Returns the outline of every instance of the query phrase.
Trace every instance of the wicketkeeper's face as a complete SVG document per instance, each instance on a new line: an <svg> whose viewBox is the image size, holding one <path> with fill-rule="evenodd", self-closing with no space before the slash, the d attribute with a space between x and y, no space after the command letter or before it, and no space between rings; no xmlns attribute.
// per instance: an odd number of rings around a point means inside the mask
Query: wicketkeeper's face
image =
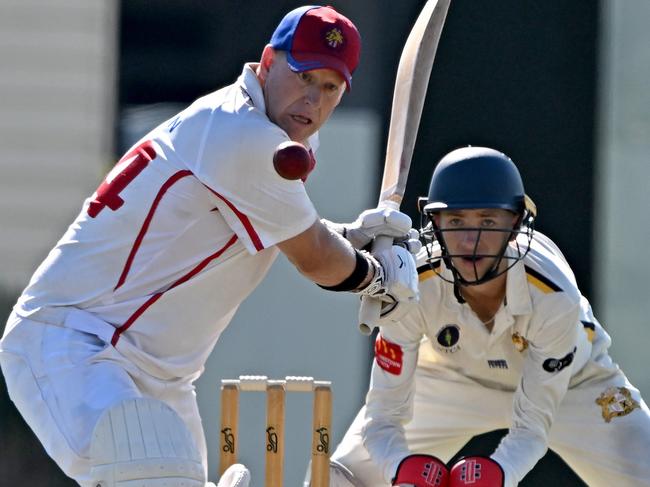
<svg viewBox="0 0 650 487"><path fill-rule="evenodd" d="M292 140L303 143L321 127L328 119L340 102L346 87L345 82L339 73L330 69L318 69L299 73L291 70L286 61L284 53L271 50L263 53L260 69L260 78L263 83L267 116L287 133Z"/></svg>
<svg viewBox="0 0 650 487"><path fill-rule="evenodd" d="M512 235L513 228L518 219L516 215L509 211L500 209L465 209L461 210L442 210L435 218L453 265L464 279L471 282L480 279L495 265L500 258L505 245ZM506 266L507 262L500 262L499 267Z"/></svg>

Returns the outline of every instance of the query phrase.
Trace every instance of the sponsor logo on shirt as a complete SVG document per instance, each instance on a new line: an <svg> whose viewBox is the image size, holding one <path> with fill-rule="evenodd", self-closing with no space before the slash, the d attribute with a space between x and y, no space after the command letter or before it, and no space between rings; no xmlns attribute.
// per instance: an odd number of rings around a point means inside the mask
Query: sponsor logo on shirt
<svg viewBox="0 0 650 487"><path fill-rule="evenodd" d="M496 369L508 369L508 365L506 360L502 359L498 359L494 360L487 360L489 368Z"/></svg>
<svg viewBox="0 0 650 487"><path fill-rule="evenodd" d="M174 131L179 124L180 126L180 124L182 120L180 116L176 116L173 120L172 119L168 125L168 132L170 133Z"/></svg>
<svg viewBox="0 0 650 487"><path fill-rule="evenodd" d="M544 361L543 366L544 370L551 373L558 372L571 364L573 360L577 348L574 347L573 351L568 354L560 359L550 358Z"/></svg>
<svg viewBox="0 0 650 487"><path fill-rule="evenodd" d="M436 340L437 344L436 349L445 353L454 353L460 349L460 345L458 345L460 338L460 330L458 326L454 324L447 324L437 333Z"/></svg>
<svg viewBox="0 0 650 487"><path fill-rule="evenodd" d="M379 334L375 342L375 358L378 365L380 367L387 372L394 375L400 375L402 370L403 360L403 350L400 346L385 339Z"/></svg>

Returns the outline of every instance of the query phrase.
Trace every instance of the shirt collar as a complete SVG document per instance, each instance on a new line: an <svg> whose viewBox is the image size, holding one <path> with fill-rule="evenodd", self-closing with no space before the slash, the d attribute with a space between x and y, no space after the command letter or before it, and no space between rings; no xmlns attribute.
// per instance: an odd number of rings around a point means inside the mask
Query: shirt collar
<svg viewBox="0 0 650 487"><path fill-rule="evenodd" d="M265 113L266 111L262 87L256 74L256 70L259 65L258 63L245 63L243 70L237 81L238 83L250 98L254 106Z"/></svg>
<svg viewBox="0 0 650 487"><path fill-rule="evenodd" d="M506 292L507 307L510 313L514 315L520 315L531 314L533 310L524 263L523 260L518 260L507 273ZM516 251L509 246L506 251L506 255L513 257L516 255Z"/></svg>
<svg viewBox="0 0 650 487"><path fill-rule="evenodd" d="M263 90L256 72L259 63L246 63L241 74L236 82L250 98L253 105L262 112L266 114L266 109ZM316 152L319 146L319 133L317 132L308 138L308 146L314 152Z"/></svg>

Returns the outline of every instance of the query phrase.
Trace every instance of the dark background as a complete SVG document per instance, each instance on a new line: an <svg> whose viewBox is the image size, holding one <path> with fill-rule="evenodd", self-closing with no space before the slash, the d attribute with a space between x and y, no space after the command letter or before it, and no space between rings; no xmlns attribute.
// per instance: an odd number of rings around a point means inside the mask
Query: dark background
<svg viewBox="0 0 650 487"><path fill-rule="evenodd" d="M592 256L596 90L598 79L596 70L599 2L592 0L453 0L433 68L403 209L417 221L416 198L427 193L430 176L436 161L450 150L465 145L485 145L504 151L519 165L529 195L536 201L540 213L537 226L559 244L573 268L584 294L593 299L591 274ZM186 103L235 80L245 61L257 61L279 18L302 2L249 0L130 0L121 2L118 114L133 105L168 102ZM395 72L403 43L424 1L353 0L329 2L356 23L363 37L362 62L353 79L353 91L344 98L342 107L370 109L379 114L387 131ZM0 485L72 486L46 456L8 400L4 383L0 381L0 439ZM584 485L550 452L525 479L524 486L575 486ZM462 453L490 453L502 431L475 438ZM16 296L0 296L0 309L6 317ZM378 190L384 161L378 159L376 172L369 181Z"/></svg>

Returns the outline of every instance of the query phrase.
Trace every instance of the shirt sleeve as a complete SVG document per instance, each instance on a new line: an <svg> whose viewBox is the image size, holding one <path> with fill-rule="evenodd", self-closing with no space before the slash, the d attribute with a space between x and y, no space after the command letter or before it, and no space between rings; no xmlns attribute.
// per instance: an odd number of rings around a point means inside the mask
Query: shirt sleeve
<svg viewBox="0 0 650 487"><path fill-rule="evenodd" d="M506 475L506 487L515 487L547 451L548 433L558 408L567 391L572 372L572 363L575 357L579 328L579 302L567 304L567 297L559 292L538 304L539 314L544 316L533 317L537 322L530 326L536 330L531 336L520 383L515 392L513 403L513 423L508 433L502 440L492 457L496 461L502 466Z"/></svg>
<svg viewBox="0 0 650 487"><path fill-rule="evenodd" d="M251 253L255 253L301 233L316 221L317 213L307 194L302 180L285 180L274 169L272 160L275 149L282 142L289 140L287 134L257 110L243 108L229 112L220 107L215 110L201 110L184 118L171 139L177 152L188 159L192 171L214 196L215 205L226 221Z"/></svg>
<svg viewBox="0 0 650 487"><path fill-rule="evenodd" d="M390 483L401 460L411 453L406 443L403 425L411 419L413 413L414 377L417 361L419 344L423 336L423 321L420 307L416 306L397 324L381 328L375 344L375 358L373 362L369 392L366 399L366 416L362 436L364 444L375 464L379 465L386 481Z"/></svg>

